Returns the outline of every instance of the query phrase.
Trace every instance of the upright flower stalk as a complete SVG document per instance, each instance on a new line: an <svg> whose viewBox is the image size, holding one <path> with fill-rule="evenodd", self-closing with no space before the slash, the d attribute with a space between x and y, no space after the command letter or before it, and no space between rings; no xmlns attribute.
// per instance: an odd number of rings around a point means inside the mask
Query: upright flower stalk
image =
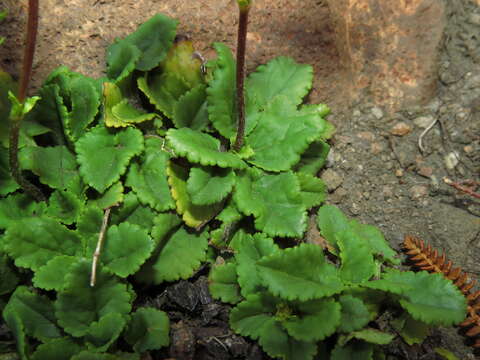
<svg viewBox="0 0 480 360"><path fill-rule="evenodd" d="M24 53L18 98L16 98L10 93L10 98L12 102L12 110L10 116L9 157L10 170L15 181L31 196L37 201L45 201L45 197L38 188L22 177L18 162L18 145L20 126L22 120L25 114L29 112L39 97L30 98L26 102L26 95L31 74L35 49L37 31L38 27L39 0L29 0L27 27L26 42L24 49Z"/></svg>
<svg viewBox="0 0 480 360"><path fill-rule="evenodd" d="M237 0L239 8L239 19L237 43L237 60L236 77L237 99L238 126L236 139L233 148L235 151L239 151L243 145L245 129L245 110L244 89L245 67L246 43L249 10L253 0Z"/></svg>

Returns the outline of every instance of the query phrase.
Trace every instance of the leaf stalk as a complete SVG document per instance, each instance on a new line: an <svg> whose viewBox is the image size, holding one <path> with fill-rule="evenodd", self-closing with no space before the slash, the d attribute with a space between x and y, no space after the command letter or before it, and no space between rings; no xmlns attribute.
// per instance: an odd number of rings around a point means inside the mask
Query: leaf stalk
<svg viewBox="0 0 480 360"><path fill-rule="evenodd" d="M237 111L238 119L238 123L237 134L233 149L238 152L244 144L245 122L245 112L244 89L245 67L246 43L248 20L248 16L250 8L250 1L238 1L239 9L239 21L237 41L236 68Z"/></svg>
<svg viewBox="0 0 480 360"><path fill-rule="evenodd" d="M18 99L21 104L24 104L29 82L31 76L38 26L39 0L29 0L27 27L26 42L24 52ZM18 158L18 148L20 125L25 113L23 111L14 115L10 115L9 151L9 165L12 176L17 183L31 196L37 201L46 201L45 195L39 189L24 178L21 174Z"/></svg>

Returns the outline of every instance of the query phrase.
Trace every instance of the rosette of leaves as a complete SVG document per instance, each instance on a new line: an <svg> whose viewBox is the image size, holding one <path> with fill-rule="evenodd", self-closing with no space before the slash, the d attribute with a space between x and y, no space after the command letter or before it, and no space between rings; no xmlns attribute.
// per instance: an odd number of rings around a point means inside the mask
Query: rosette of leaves
<svg viewBox="0 0 480 360"><path fill-rule="evenodd" d="M113 353L118 343L136 353L168 345L168 320L162 311L146 309L131 313L134 297L129 281L150 285L190 278L206 259L209 238L218 248L226 245L235 227L263 231L267 236L302 237L306 229L307 210L325 200L325 185L315 176L325 161L312 156L332 134L332 126L323 118L329 111L325 105L300 105L312 86L312 68L284 57L274 59L249 76L246 87L247 109L246 146L236 153L230 145L236 133L235 66L231 52L224 44L214 44L218 57L207 64L206 74L190 40L175 36L177 22L159 13L125 38L116 40L107 50L106 78L92 79L62 66L50 74L39 91L40 99L22 121L18 155L21 171L44 192L49 201L38 204L22 192L10 176L8 165L8 118L0 123L5 129L0 134L0 249L2 272L5 276L2 293L10 297L4 309L4 317L17 341L17 350L22 358L53 359L59 351L66 351L74 357L87 358L89 353ZM0 73L0 103L7 113L11 106L5 93L15 90L15 84L7 74ZM101 233L105 238L98 261L98 278L95 287L89 286L92 258ZM15 287L33 283L33 287Z"/></svg>
<svg viewBox="0 0 480 360"><path fill-rule="evenodd" d="M409 343L420 342L426 337L430 326L448 326L461 322L466 315L466 301L453 283L439 275L432 275L426 272L404 272L394 269L392 265L398 263L394 253L377 228L347 219L336 207L325 205L319 209L317 219L320 230L330 250L328 256L320 245L304 243L292 248L280 249L271 238L263 233L248 234L238 230L229 245L234 256L212 269L209 277L211 294L216 298L235 305L230 314L230 325L238 333L256 340L270 356L285 359L312 359L319 350L327 358L336 360L357 359L373 359L380 346L390 343L395 336L393 328ZM384 325L380 328L376 321L386 309L396 315L390 329Z"/></svg>

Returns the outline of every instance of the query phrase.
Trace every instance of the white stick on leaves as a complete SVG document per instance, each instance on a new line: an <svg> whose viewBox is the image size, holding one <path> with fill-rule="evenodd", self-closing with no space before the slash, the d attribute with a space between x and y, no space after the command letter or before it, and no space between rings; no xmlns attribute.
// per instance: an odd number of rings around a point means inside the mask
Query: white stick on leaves
<svg viewBox="0 0 480 360"><path fill-rule="evenodd" d="M91 287L95 286L96 278L96 270L98 261L100 256L103 243L104 240L108 222L110 214L111 207L109 207L105 209L101 228L98 239L96 248L94 254L93 253L92 268L91 274L90 285Z"/></svg>

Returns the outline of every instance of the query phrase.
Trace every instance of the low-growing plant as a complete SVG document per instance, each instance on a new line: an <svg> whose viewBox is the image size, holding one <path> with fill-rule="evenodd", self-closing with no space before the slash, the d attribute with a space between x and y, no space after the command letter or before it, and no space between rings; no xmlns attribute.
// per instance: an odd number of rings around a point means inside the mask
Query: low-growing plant
<svg viewBox="0 0 480 360"><path fill-rule="evenodd" d="M285 57L276 58L259 68L239 84L236 65L229 47L220 43L213 44L218 57L203 64L191 41L176 34L177 21L158 13L125 38L116 40L108 49L106 77L92 79L62 66L51 73L40 89L37 98L15 98L16 85L7 74L0 74L0 103L8 112L0 112L0 265L3 318L15 337L17 352L21 359L139 359L141 353L169 345L169 321L166 313L152 307L137 307L134 285L152 286L191 277L204 261L213 263L218 254L236 253L225 265L214 268L210 276L212 293L226 302L238 303L230 315L233 330L258 340L269 355L287 359L310 359L316 353L318 340L335 337L332 359L371 358L371 343L387 343L392 336L368 327L388 301L395 301L407 311L402 323L450 324L464 320L465 300L446 279L425 273L414 274L385 268L382 263L395 264L394 254L376 228L346 220L334 207L321 207L317 222L340 266L336 267L318 245L304 244L281 250L278 244L301 241L306 233L309 211L325 202L326 186L316 175L326 160L333 128L324 118L330 111L326 105L301 105L312 85L313 69ZM239 1L240 13L247 14L251 2ZM15 150L11 146L12 125L17 127ZM12 103L4 101L9 90Z"/></svg>
<svg viewBox="0 0 480 360"><path fill-rule="evenodd" d="M282 249L269 237L262 233L250 234L238 232L229 244L234 256L212 270L210 274L210 290L214 297L235 305L230 314L230 325L238 333L256 340L270 356L285 359L311 359L320 351L320 359L343 360L354 359L358 360L381 359L383 355L377 346L389 344L396 335L388 330L397 332L410 344L422 342L428 334L429 326L448 326L461 322L465 316L466 302L456 286L439 274L433 277L426 272L399 271L391 266L398 263L395 254L377 228L348 220L336 207L325 205L319 209L317 220L328 254L318 244L306 243L290 248ZM391 328L382 329L374 322L387 311L392 313Z"/></svg>

